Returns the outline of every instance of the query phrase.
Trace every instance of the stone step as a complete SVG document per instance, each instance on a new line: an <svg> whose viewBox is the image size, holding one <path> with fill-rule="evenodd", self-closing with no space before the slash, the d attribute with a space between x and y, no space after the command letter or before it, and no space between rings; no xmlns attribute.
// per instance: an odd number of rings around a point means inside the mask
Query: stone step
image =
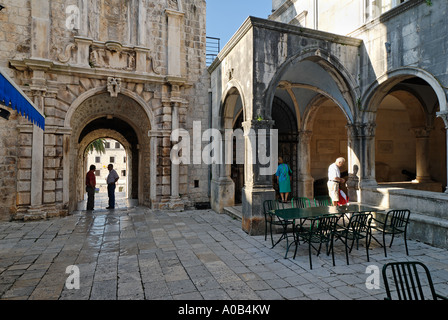
<svg viewBox="0 0 448 320"><path fill-rule="evenodd" d="M242 206L233 206L231 207L224 207L224 213L230 216L239 220L242 220Z"/></svg>

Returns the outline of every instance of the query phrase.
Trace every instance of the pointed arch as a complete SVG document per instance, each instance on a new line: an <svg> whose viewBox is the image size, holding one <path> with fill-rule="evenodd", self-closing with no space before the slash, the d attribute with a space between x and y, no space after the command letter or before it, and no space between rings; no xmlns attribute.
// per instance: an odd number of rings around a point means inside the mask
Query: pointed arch
<svg viewBox="0 0 448 320"><path fill-rule="evenodd" d="M266 102L267 104L266 108L271 113L272 102L274 98L276 89L280 86L286 83L284 78L288 71L304 62L310 62L319 67L331 78L334 84L328 83L322 84L323 81L318 81L312 82L307 79L303 81L293 83L287 80L289 86L311 90L326 96L337 104L347 117L348 121L353 122L355 118L356 106L360 96L359 88L349 71L344 66L339 59L324 49L317 47L312 47L293 56L282 64L278 69L278 71L269 83ZM305 111L301 108L301 114Z"/></svg>
<svg viewBox="0 0 448 320"><path fill-rule="evenodd" d="M416 77L423 80L433 89L438 101L440 112L448 112L447 98L445 92L438 79L432 74L425 70L413 67L402 67L385 73L369 86L361 98L360 103L363 113L362 122L365 123L372 122L375 113L380 103L393 87L405 80Z"/></svg>

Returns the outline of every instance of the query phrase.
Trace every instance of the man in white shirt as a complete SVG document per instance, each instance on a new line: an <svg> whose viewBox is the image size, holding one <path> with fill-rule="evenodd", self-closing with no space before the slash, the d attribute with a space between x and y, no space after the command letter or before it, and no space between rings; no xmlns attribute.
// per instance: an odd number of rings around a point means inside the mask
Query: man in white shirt
<svg viewBox="0 0 448 320"><path fill-rule="evenodd" d="M329 166L328 171L328 180L327 184L330 198L331 198L333 206L337 206L337 204L339 200L339 184L341 183L345 183L345 179L341 178L340 175L340 168L344 165L345 161L346 160L342 157L338 157L335 162Z"/></svg>
<svg viewBox="0 0 448 320"><path fill-rule="evenodd" d="M109 173L106 179L109 201L109 206L105 208L108 209L114 209L115 205L115 192L116 182L118 181L119 177L117 173L113 168L113 164L109 164L108 167Z"/></svg>

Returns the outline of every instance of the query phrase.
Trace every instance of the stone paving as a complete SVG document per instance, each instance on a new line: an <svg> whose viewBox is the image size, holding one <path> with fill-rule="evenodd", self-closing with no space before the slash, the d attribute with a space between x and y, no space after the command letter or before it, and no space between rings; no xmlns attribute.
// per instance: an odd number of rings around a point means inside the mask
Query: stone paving
<svg viewBox="0 0 448 320"><path fill-rule="evenodd" d="M342 243L336 243L336 266L332 267L331 256L313 254L313 270L309 269L308 250L306 245L299 246L297 258L292 260L292 252L284 259L286 242L282 242L273 249L263 236L248 236L241 228L241 221L226 215L220 215L211 210L177 212L155 211L141 207L111 210L79 211L67 217L35 222L6 222L0 224L0 299L64 300L222 300L382 300L385 296L382 279L379 289L368 289L366 285L368 266L382 267L386 261L413 260L424 262L431 271L436 288L441 294L448 295L448 259L447 250L435 248L416 241L408 241L411 256L406 256L403 239L397 239L385 258L381 247L374 243L370 252L370 262L366 261L365 248L354 249L350 256L350 265L346 264ZM69 270L67 266L77 266L79 271L79 290Z"/></svg>

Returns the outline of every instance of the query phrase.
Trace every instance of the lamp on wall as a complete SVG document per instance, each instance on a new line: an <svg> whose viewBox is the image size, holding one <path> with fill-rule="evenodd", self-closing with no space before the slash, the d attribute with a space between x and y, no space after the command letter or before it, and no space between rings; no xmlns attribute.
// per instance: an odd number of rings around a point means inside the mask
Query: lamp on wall
<svg viewBox="0 0 448 320"><path fill-rule="evenodd" d="M0 6L0 11L4 8L5 8L1 3Z"/></svg>

